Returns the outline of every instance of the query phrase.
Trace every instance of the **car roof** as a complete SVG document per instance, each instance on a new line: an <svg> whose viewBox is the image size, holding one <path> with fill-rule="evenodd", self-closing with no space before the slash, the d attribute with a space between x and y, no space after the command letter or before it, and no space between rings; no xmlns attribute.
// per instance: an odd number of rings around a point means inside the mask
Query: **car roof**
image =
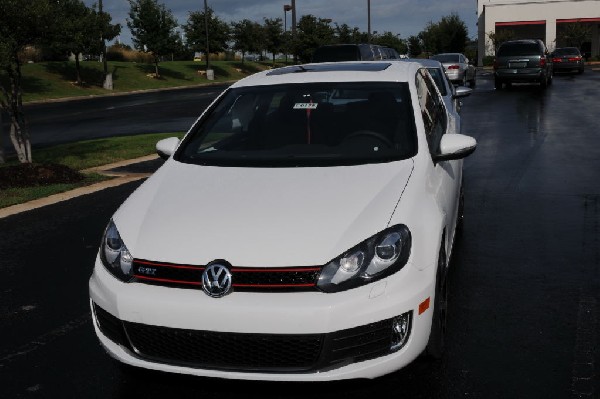
<svg viewBox="0 0 600 399"><path fill-rule="evenodd" d="M335 62L298 65L260 72L238 81L231 87L260 86L282 84L292 84L318 82L413 82L417 70L422 67L419 63L406 61L400 62L387 60L385 61L367 61Z"/></svg>

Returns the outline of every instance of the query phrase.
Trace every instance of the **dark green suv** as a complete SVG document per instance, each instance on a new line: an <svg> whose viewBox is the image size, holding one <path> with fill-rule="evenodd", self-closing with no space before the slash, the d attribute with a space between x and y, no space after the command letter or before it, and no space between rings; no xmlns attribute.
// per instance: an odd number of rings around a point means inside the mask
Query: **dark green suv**
<svg viewBox="0 0 600 399"><path fill-rule="evenodd" d="M519 82L536 82L540 83L541 88L545 89L552 82L553 72L553 67L552 60L549 56L546 46L542 40L516 40L505 42L501 44L497 51L494 66L495 88L499 90L504 84L508 85Z"/></svg>

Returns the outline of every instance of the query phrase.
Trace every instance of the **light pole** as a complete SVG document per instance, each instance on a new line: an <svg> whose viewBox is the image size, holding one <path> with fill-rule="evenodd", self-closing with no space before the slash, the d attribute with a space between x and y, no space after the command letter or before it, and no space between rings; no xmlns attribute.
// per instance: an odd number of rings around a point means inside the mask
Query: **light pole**
<svg viewBox="0 0 600 399"><path fill-rule="evenodd" d="M368 12L368 43L371 43L371 4L370 0L367 0Z"/></svg>
<svg viewBox="0 0 600 399"><path fill-rule="evenodd" d="M292 34L293 52L294 64L298 63L295 45L296 41L296 7L295 0L291 0L292 16Z"/></svg>
<svg viewBox="0 0 600 399"><path fill-rule="evenodd" d="M285 49L284 51L285 55L285 65L287 65L288 59L288 52L287 54L289 44L289 40L287 40L287 34L286 36L287 30L287 12L293 9L292 8L291 6L287 4L283 6L284 14L284 37L286 38Z"/></svg>
<svg viewBox="0 0 600 399"><path fill-rule="evenodd" d="M205 24L206 46L206 65L207 77L208 77L210 66L209 55L210 51L209 46L209 38L208 17L208 11L207 0L204 0L204 12Z"/></svg>

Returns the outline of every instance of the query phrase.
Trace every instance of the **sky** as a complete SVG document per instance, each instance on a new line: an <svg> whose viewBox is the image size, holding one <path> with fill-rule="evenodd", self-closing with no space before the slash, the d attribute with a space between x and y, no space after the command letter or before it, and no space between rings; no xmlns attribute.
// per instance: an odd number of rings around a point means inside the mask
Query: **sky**
<svg viewBox="0 0 600 399"><path fill-rule="evenodd" d="M470 38L476 37L476 13L477 1L471 0L371 0L371 23L372 31L382 32L390 31L405 39L422 31L429 21L437 22L444 16L455 13L466 23ZM296 0L297 18L309 14L322 18L332 18L332 25L345 23L352 27L357 27L362 31L367 32L367 0ZM284 18L283 4L291 4L290 0L208 0L208 6L213 9L218 17L227 22L237 21L247 19L262 23L263 18ZM104 10L111 14L114 22L122 24L121 42L131 45L131 35L126 24L129 8L128 0L103 0ZM202 11L204 6L204 0L158 0L170 9L180 25L185 24L190 11ZM287 12L287 25L289 30L291 22L291 12ZM99 2L96 0L83 0L88 5Z"/></svg>

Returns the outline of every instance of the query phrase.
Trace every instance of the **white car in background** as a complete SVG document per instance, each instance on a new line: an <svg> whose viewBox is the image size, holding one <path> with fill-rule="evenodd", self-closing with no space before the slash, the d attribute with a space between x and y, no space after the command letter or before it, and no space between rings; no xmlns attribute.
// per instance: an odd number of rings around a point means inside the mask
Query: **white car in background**
<svg viewBox="0 0 600 399"><path fill-rule="evenodd" d="M468 83L471 87L475 87L476 83L476 69L462 53L443 53L429 57L432 59L442 63L449 79L453 82L465 87Z"/></svg>
<svg viewBox="0 0 600 399"><path fill-rule="evenodd" d="M414 62L350 62L300 65L259 73L233 84L209 106L181 142L175 137L158 142L157 152L167 159L164 165L126 200L107 225L89 284L90 302L96 334L110 355L128 365L169 372L233 379L293 381L318 381L378 377L407 365L424 351L435 358L443 354L447 303L446 277L456 231L462 212L462 159L475 150L475 139L455 133L446 107L426 67Z"/></svg>

